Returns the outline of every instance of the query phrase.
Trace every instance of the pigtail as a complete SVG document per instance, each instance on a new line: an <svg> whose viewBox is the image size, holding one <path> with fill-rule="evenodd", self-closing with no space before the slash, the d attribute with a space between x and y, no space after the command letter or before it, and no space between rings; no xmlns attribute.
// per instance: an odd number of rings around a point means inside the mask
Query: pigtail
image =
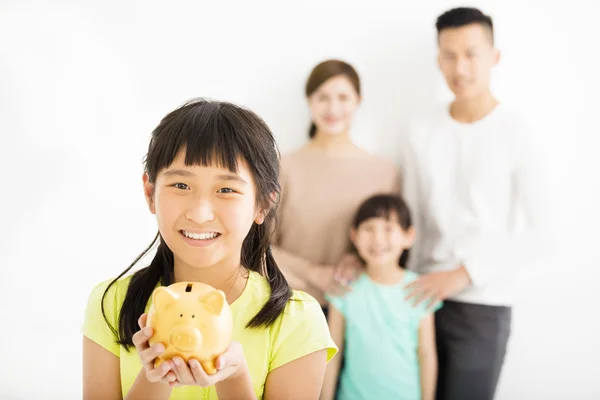
<svg viewBox="0 0 600 400"><path fill-rule="evenodd" d="M402 253L399 259L399 266L403 268L406 268L410 255L410 249L405 249Z"/></svg>
<svg viewBox="0 0 600 400"><path fill-rule="evenodd" d="M174 261L172 252L157 232L157 234L151 244L138 256L134 262L109 284L103 295L102 302L102 312L105 320L117 338L117 343L125 347L127 351L133 346L132 337L139 329L137 321L143 313L155 287L159 284L166 286L170 284L174 281L173 270ZM156 253L149 266L138 271L133 275L129 284L121 309L117 328L113 327L108 320L104 308L104 298L111 287L147 254L157 241L159 241L159 245Z"/></svg>
<svg viewBox="0 0 600 400"><path fill-rule="evenodd" d="M267 281L269 285L271 293L269 298L260 311L247 324L247 328L264 326L268 326L274 323L284 310L288 302L292 296L292 290L283 274L277 265L272 253L270 243L270 238L271 226L274 221L273 213L269 214L262 225L254 224L253 225L243 245L242 256L250 254L252 258L246 259L247 264L243 263L245 267L251 270L259 272Z"/></svg>

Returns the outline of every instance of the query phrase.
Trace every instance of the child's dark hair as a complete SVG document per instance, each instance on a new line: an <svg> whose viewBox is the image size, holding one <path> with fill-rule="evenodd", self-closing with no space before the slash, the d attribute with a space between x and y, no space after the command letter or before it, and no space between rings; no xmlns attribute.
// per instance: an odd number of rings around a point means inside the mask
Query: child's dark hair
<svg viewBox="0 0 600 400"><path fill-rule="evenodd" d="M457 28L472 24L479 24L489 30L492 43L494 42L494 27L492 18L476 8L468 7L458 7L446 11L437 18L436 23L436 29L439 35L443 30L451 28Z"/></svg>
<svg viewBox="0 0 600 400"><path fill-rule="evenodd" d="M346 62L333 59L324 61L315 66L308 77L305 87L305 95L308 97L312 95L323 83L331 78L338 76L344 76L349 79L360 97L361 91L361 87L359 75L353 66ZM314 138L316 131L316 125L312 122L309 129L309 138Z"/></svg>
<svg viewBox="0 0 600 400"><path fill-rule="evenodd" d="M248 323L248 327L270 326L283 311L292 294L291 288L278 267L271 252L270 244L275 222L277 200L281 190L279 183L279 153L273 135L263 120L253 112L230 103L197 99L188 102L165 116L153 131L145 161L145 170L151 183L155 182L159 172L171 164L180 150L185 149L185 165L220 166L236 173L239 160L244 161L251 170L256 186L257 204L268 212L262 225L254 223L243 243L241 258L242 265L249 270L258 272L267 279L271 290L270 297L264 306ZM137 319L142 315L156 285L167 286L174 282L174 256L158 232L154 240L132 264L113 280L104 293L102 300L102 312L106 321L118 338L118 343L128 348L133 345L132 336L138 330ZM104 310L104 298L112 285L132 268L154 245L159 242L156 254L150 265L136 272L132 277L120 312L118 330L109 323ZM278 194L274 200L271 193Z"/></svg>
<svg viewBox="0 0 600 400"><path fill-rule="evenodd" d="M403 198L397 195L389 194L377 194L366 199L359 207L354 217L352 225L355 230L365 221L372 218L384 218L390 220L392 216L396 216L398 222L403 230L408 230L412 225L412 221L410 211ZM408 260L409 254L409 249L405 249L402 254L399 260L399 265L404 268Z"/></svg>

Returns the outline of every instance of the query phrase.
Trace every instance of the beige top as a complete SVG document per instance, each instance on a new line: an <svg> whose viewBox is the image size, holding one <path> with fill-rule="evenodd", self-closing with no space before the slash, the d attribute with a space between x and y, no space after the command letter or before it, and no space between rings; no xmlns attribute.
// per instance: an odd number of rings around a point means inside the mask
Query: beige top
<svg viewBox="0 0 600 400"><path fill-rule="evenodd" d="M380 193L400 193L400 180L397 168L391 160L366 153L352 157L330 156L321 150L307 147L282 157L281 173L282 195L278 211L278 221L273 248L273 254L279 266L293 288L306 291L324 305L323 293L299 277L311 264L320 265L337 265L342 255L350 249L349 232L354 215L361 202L372 195Z"/></svg>

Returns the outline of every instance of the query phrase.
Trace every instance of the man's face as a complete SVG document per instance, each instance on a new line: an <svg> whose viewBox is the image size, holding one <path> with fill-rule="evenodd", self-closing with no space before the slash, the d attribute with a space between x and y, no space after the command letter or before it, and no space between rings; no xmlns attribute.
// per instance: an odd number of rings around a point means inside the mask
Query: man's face
<svg viewBox="0 0 600 400"><path fill-rule="evenodd" d="M438 62L442 73L450 89L455 95L457 100L466 100L478 95L489 88L492 68L496 65L499 59L499 53L493 46L491 33L489 29L479 24L476 23L456 28L447 28L441 31L438 38L439 48Z"/></svg>

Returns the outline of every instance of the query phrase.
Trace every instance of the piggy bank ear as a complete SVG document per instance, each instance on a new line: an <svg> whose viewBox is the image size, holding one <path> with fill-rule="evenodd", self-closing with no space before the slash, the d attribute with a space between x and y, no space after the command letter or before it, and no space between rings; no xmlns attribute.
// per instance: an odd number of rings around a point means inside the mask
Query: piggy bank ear
<svg viewBox="0 0 600 400"><path fill-rule="evenodd" d="M153 293L153 303L158 311L165 309L168 305L174 302L178 299L179 295L167 287L162 287L162 286L155 289Z"/></svg>
<svg viewBox="0 0 600 400"><path fill-rule="evenodd" d="M225 304L226 300L225 295L222 291L218 290L213 290L199 300L205 307L208 311L216 315L220 314Z"/></svg>

